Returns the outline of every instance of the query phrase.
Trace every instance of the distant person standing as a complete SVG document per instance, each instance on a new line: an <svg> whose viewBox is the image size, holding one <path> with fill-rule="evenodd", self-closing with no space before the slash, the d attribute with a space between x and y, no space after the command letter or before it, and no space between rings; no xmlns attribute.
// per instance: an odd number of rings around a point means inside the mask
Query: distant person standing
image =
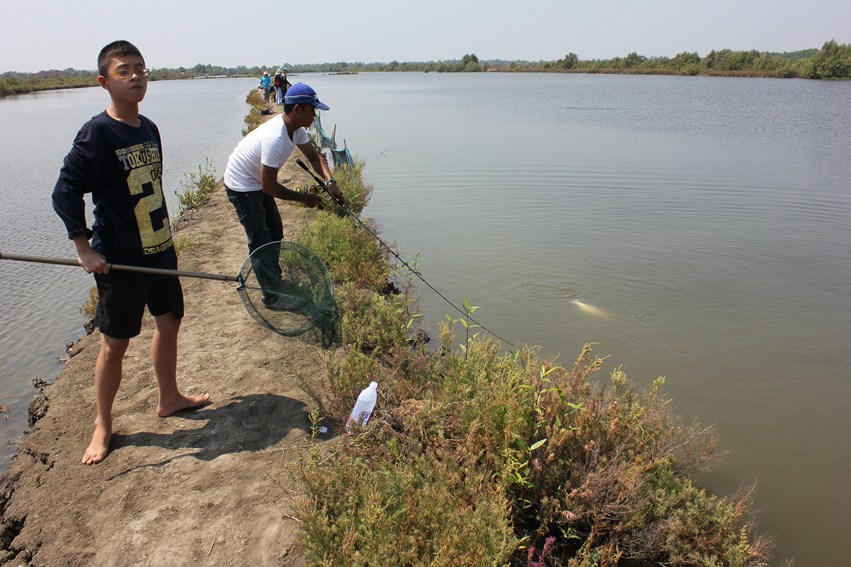
<svg viewBox="0 0 851 567"><path fill-rule="evenodd" d="M284 96L286 96L288 90L292 85L287 78L287 74L288 72L286 68L282 67L282 91Z"/></svg>
<svg viewBox="0 0 851 567"><path fill-rule="evenodd" d="M283 105L284 90L285 92L284 86L285 76L284 76L281 68L278 68L274 76L274 85L276 97L276 105Z"/></svg>
<svg viewBox="0 0 851 567"><path fill-rule="evenodd" d="M263 90L264 93L263 100L266 103L269 99L271 84L271 79L268 72L264 72L260 79L260 86Z"/></svg>

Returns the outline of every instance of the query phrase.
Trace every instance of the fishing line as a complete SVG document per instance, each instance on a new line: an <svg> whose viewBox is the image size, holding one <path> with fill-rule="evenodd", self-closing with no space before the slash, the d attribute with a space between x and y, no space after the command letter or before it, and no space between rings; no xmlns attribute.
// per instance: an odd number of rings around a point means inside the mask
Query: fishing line
<svg viewBox="0 0 851 567"><path fill-rule="evenodd" d="M468 313L457 306L424 278L421 273L408 264L401 256L388 245L373 231L353 212L349 209L344 200L337 199L328 189L326 182L315 175L301 159L296 159L296 163L310 175L348 215L352 217L403 265L448 304L462 315L496 338L514 348L514 344L501 337L477 321Z"/></svg>

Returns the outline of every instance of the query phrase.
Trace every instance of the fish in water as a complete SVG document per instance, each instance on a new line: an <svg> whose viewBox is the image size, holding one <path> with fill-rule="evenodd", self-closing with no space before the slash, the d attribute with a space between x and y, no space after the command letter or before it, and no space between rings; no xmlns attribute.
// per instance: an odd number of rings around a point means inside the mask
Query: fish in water
<svg viewBox="0 0 851 567"><path fill-rule="evenodd" d="M596 317L603 318L607 317L607 313L604 311L596 307L581 301L577 299L571 301L582 311Z"/></svg>

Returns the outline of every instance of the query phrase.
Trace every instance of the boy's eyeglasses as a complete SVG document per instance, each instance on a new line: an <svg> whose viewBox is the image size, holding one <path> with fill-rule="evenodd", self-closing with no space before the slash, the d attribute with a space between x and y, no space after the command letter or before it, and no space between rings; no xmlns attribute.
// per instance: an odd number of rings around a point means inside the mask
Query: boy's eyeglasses
<svg viewBox="0 0 851 567"><path fill-rule="evenodd" d="M123 68L118 70L114 72L108 73L108 75L117 77L123 79L129 79L135 74L141 77L147 78L150 72L149 69L141 67L137 67L135 68Z"/></svg>

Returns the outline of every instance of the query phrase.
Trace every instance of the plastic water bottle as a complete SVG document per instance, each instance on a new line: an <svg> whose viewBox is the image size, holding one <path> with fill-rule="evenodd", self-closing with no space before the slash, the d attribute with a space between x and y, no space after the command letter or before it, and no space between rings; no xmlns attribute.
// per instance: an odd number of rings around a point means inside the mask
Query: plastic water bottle
<svg viewBox="0 0 851 567"><path fill-rule="evenodd" d="M352 433L354 425L365 426L373 410L377 400L377 390L378 382L372 381L369 386L362 391L358 397L350 417L346 425L347 432Z"/></svg>

